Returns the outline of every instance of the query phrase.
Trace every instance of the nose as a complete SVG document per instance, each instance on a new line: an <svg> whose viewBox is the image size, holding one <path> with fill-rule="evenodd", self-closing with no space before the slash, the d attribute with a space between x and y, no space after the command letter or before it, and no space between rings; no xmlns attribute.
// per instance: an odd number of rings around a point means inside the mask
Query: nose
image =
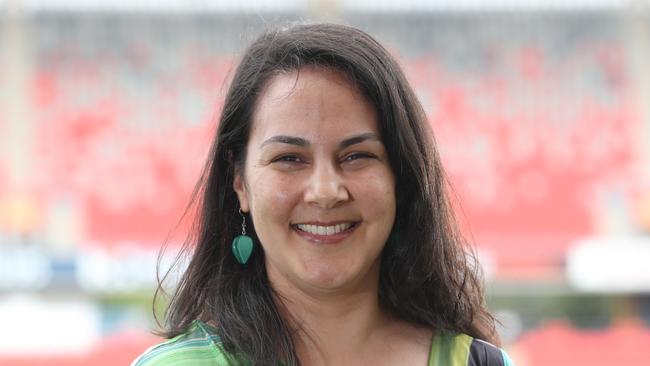
<svg viewBox="0 0 650 366"><path fill-rule="evenodd" d="M341 203L349 200L349 193L345 185L344 180L337 168L331 164L326 163L322 163L315 166L309 179L309 183L305 193L305 202L327 209L335 207Z"/></svg>

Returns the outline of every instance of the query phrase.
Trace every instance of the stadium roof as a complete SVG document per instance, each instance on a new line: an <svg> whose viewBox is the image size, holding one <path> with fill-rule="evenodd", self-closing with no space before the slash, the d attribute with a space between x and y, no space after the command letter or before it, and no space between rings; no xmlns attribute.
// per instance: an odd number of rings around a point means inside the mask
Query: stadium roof
<svg viewBox="0 0 650 366"><path fill-rule="evenodd" d="M229 12L233 11L248 12L261 12L302 11L318 6L335 7L342 11L359 12L424 11L460 11L519 10L607 10L616 9L633 2L650 4L650 0L526 0L441 0L437 1L423 0L403 0L399 1L383 0L256 0L240 2L235 1L191 0L26 0L0 0L0 6L13 5L19 5L29 11L107 11L111 12L132 11L151 11L155 12L182 11L200 11Z"/></svg>

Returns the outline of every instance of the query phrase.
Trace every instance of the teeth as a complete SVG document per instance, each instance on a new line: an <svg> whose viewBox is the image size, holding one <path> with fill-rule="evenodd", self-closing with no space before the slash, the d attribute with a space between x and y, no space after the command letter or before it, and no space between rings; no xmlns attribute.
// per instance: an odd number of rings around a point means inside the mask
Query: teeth
<svg viewBox="0 0 650 366"><path fill-rule="evenodd" d="M354 224L352 223L344 223L331 226L321 226L305 224L297 224L296 226L301 230L310 233L318 235L332 235L348 229Z"/></svg>

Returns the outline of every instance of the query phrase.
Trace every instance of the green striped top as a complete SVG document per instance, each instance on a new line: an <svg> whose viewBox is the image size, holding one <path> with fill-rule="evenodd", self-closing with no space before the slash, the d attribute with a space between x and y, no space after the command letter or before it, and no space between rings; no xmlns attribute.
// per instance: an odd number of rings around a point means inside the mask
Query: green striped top
<svg viewBox="0 0 650 366"><path fill-rule="evenodd" d="M240 366L251 365L247 362L229 357L222 347L221 341L215 329L203 322L196 320L191 325L186 332L148 349L131 364L131 366ZM467 335L436 332L433 338L429 357L428 366L515 366L504 352L488 343L477 340Z"/></svg>

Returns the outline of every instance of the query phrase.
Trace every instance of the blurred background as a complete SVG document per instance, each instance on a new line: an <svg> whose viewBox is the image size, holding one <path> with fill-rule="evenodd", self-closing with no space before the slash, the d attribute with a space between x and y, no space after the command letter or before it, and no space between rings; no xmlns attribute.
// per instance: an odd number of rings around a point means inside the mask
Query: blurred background
<svg viewBox="0 0 650 366"><path fill-rule="evenodd" d="M333 21L359 26L383 42L400 61L426 109L454 188L465 232L475 244L486 272L489 307L498 315L504 346L519 366L562 365L650 365L650 315L650 1L502 0L469 1L379 0L158 1L0 0L0 365L126 365L149 346L161 340L149 332L155 328L152 305L158 250L166 239L172 251L182 240L187 226L179 222L206 156L228 82L243 48L261 31L276 24L306 20Z"/></svg>

